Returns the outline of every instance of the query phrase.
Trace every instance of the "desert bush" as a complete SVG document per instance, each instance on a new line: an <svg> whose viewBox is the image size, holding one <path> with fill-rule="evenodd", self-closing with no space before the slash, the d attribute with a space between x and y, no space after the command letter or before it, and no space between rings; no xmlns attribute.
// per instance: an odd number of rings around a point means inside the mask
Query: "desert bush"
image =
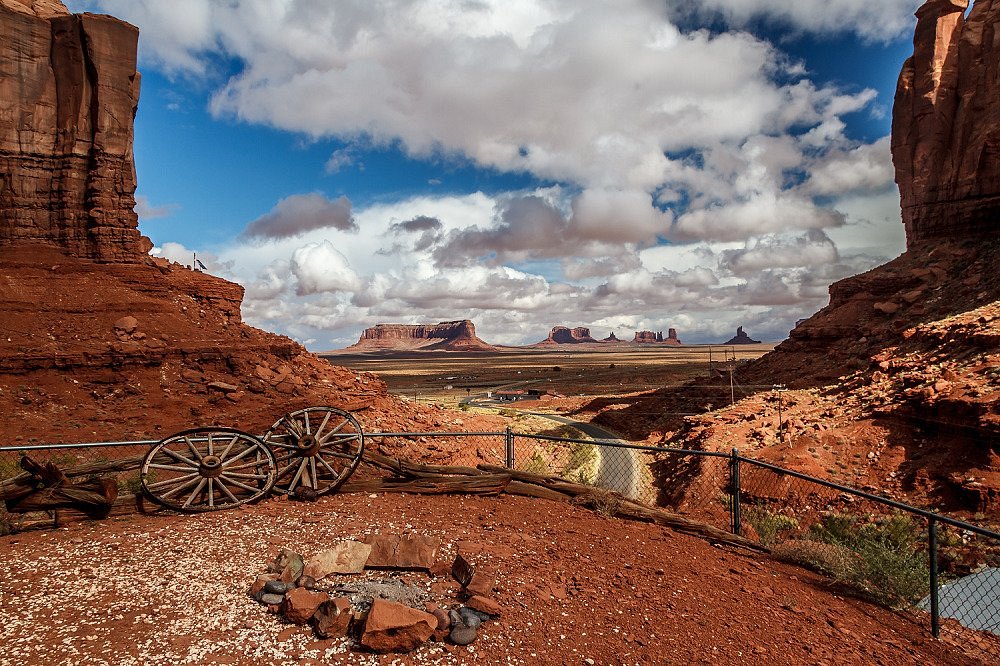
<svg viewBox="0 0 1000 666"><path fill-rule="evenodd" d="M781 514L771 512L764 509L753 508L745 511L744 516L753 527L763 545L769 546L777 541L781 533L795 529L800 525L795 518Z"/></svg>
<svg viewBox="0 0 1000 666"><path fill-rule="evenodd" d="M600 515L611 518L616 516L621 509L623 502L623 498L617 493L610 491L597 489L592 493L578 496L572 502L580 505L589 506L592 510Z"/></svg>
<svg viewBox="0 0 1000 666"><path fill-rule="evenodd" d="M905 607L924 596L928 589L928 573L926 555L921 549L922 541L918 528L909 516L898 514L873 523L862 523L857 516L842 514L828 514L810 529L809 540L834 546L845 553L844 557L814 562L816 567L876 602L892 607Z"/></svg>
<svg viewBox="0 0 1000 666"><path fill-rule="evenodd" d="M521 470L527 472L536 474L547 475L551 473L548 462L541 452L536 450L529 460L521 467Z"/></svg>

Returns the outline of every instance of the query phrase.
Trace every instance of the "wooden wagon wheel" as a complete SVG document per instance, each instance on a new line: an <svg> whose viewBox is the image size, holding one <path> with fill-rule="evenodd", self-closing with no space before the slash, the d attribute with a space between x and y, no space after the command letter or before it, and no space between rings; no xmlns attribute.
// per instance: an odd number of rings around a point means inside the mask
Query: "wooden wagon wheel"
<svg viewBox="0 0 1000 666"><path fill-rule="evenodd" d="M262 438L274 450L278 467L275 490L304 497L317 496L334 491L348 479L360 462L364 448L364 436L361 425L350 413L333 407L317 406L291 412L277 421Z"/></svg>
<svg viewBox="0 0 1000 666"><path fill-rule="evenodd" d="M267 495L276 480L277 464L273 452L256 436L230 428L197 428L176 433L154 445L143 459L140 469L141 487L153 501L167 508L188 512L199 512L227 509L258 500Z"/></svg>

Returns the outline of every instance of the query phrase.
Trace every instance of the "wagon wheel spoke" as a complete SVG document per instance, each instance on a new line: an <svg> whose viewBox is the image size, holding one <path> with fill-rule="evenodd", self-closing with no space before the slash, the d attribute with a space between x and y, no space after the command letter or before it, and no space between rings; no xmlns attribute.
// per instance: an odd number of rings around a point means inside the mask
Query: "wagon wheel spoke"
<svg viewBox="0 0 1000 666"><path fill-rule="evenodd" d="M320 494L333 491L351 474L359 462L363 449L363 437L360 425L349 413L330 407L309 407L288 414L279 419L264 436L264 441L274 449L278 467L276 488L282 492L293 493L300 487L310 488Z"/></svg>
<svg viewBox="0 0 1000 666"><path fill-rule="evenodd" d="M229 508L261 499L269 492L276 478L277 465L272 451L252 435L227 428L204 428L182 432L167 438L152 447L141 463L141 479L143 490L155 501L165 507L181 511L209 511ZM226 477L227 473L238 474L242 480Z"/></svg>
<svg viewBox="0 0 1000 666"><path fill-rule="evenodd" d="M246 484L242 482L232 478L228 474L224 474L219 477L226 483L242 489L248 491L255 492L259 489L252 485Z"/></svg>
<svg viewBox="0 0 1000 666"><path fill-rule="evenodd" d="M222 476L215 479L215 483L219 488L227 497L232 503L237 504L239 503L239 501L228 488L223 482Z"/></svg>

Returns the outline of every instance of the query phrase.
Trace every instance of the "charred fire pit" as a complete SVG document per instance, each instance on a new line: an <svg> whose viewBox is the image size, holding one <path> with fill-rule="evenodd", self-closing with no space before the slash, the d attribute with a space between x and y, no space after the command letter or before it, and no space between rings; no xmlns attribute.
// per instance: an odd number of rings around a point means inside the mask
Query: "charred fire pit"
<svg viewBox="0 0 1000 666"><path fill-rule="evenodd" d="M494 580L458 554L450 566L435 559L440 543L439 539L416 535L402 536L372 535L364 543L347 540L307 558L289 550L282 550L264 573L257 577L250 589L250 597L294 625L310 625L320 639L344 637L360 648L380 653L413 651L429 641L448 641L457 645L470 645L475 641L483 624L500 616L502 607L492 598Z"/></svg>

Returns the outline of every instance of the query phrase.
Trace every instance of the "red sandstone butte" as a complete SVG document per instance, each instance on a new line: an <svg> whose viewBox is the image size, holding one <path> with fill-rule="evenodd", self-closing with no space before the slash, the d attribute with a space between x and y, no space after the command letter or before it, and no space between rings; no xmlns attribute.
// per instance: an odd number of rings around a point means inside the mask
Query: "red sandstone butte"
<svg viewBox="0 0 1000 666"><path fill-rule="evenodd" d="M917 12L918 21L914 39L914 54L904 63L896 90L892 127L892 150L908 248L935 239L995 234L1000 220L996 213L1000 205L1000 85L1000 40L995 38L1000 27L1000 4L992 0L977 0L967 18L968 0L928 0Z"/></svg>
<svg viewBox="0 0 1000 666"><path fill-rule="evenodd" d="M571 329L564 326L555 326L551 330L546 340L539 344L568 344L595 343L599 342L591 336L590 329L585 327L579 327Z"/></svg>
<svg viewBox="0 0 1000 666"><path fill-rule="evenodd" d="M469 319L435 324L379 324L364 331L358 342L346 349L350 351L434 350L455 351L494 351L495 348L477 337L474 324Z"/></svg>
<svg viewBox="0 0 1000 666"><path fill-rule="evenodd" d="M18 242L43 242L61 247L79 257L100 261L141 262L153 245L138 232L134 195L136 183L133 155L133 121L138 103L140 80L136 67L137 27L110 17L90 14L72 15L59 1L0 0L0 22L3 38L0 42L0 97L3 107L0 117L0 199L0 247Z"/></svg>

